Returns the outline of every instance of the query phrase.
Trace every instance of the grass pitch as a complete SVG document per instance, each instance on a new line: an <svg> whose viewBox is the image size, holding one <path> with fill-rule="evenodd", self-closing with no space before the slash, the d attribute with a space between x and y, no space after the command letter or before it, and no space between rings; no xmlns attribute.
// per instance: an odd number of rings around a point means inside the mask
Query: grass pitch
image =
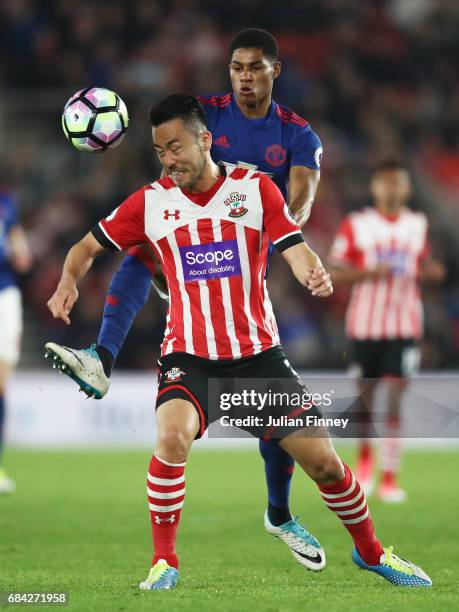
<svg viewBox="0 0 459 612"><path fill-rule="evenodd" d="M384 545L393 544L397 553L420 564L431 576L435 585L430 589L405 589L394 587L377 576L357 569L350 560L352 541L335 516L323 506L314 484L297 469L293 480L292 507L321 542L327 552L327 567L319 574L306 571L296 563L285 545L264 532L262 518L265 505L265 489L261 458L252 451L194 451L187 466L187 492L178 545L181 562L181 577L178 589L168 592L140 592L137 583L146 577L151 557L150 528L145 496L145 481L149 452L65 452L8 451L5 466L18 483L16 495L0 497L0 591L31 592L69 592L69 610L94 611L252 611L376 611L394 610L441 611L459 609L457 577L459 562L459 495L456 472L459 461L459 453L447 451L411 451L405 458L402 482L409 492L409 502L400 506L385 506L373 498L370 502L378 533Z"/></svg>

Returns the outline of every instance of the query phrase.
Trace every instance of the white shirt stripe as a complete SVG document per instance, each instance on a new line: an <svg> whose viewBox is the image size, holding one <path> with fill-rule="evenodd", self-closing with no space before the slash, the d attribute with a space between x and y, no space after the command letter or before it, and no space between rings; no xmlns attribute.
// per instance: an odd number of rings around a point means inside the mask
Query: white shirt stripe
<svg viewBox="0 0 459 612"><path fill-rule="evenodd" d="M235 326L233 314L229 281L229 277L222 277L220 280L224 310L226 327L230 341L233 357L236 359L241 357L240 344L235 332ZM212 224L214 235L214 241L223 241L222 235L221 224L220 219L213 219Z"/></svg>
<svg viewBox="0 0 459 612"><path fill-rule="evenodd" d="M212 322L209 295L209 289L205 280L199 280L198 283L201 301L201 308L205 323L205 329L207 344L207 349L210 359L217 359L218 357L215 338L215 334ZM199 237L197 226L197 219L189 223L188 227L190 234L192 244L195 245L201 244L201 241Z"/></svg>
<svg viewBox="0 0 459 612"><path fill-rule="evenodd" d="M244 303L244 310L248 320L249 328L249 336L254 348L254 353L261 351L261 344L259 340L257 326L251 313L250 306L251 273L251 269L250 267L244 226L236 223L236 231L241 267L243 285Z"/></svg>
<svg viewBox="0 0 459 612"><path fill-rule="evenodd" d="M184 327L185 349L187 353L195 354L192 333L192 323L190 299L185 286L181 259L175 235L172 231L166 238L173 254L176 271L176 277L179 287L183 305L183 323Z"/></svg>

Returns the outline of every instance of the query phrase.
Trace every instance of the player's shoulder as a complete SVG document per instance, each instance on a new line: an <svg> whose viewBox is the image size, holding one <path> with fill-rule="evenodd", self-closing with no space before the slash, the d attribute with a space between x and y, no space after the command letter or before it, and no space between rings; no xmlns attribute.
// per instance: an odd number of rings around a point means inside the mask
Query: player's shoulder
<svg viewBox="0 0 459 612"><path fill-rule="evenodd" d="M249 168L245 165L237 165L231 168L227 168L227 178L236 181L240 181L244 182L251 181L256 181L263 185L270 183L274 184L270 177L263 172L260 171L253 168Z"/></svg>
<svg viewBox="0 0 459 612"><path fill-rule="evenodd" d="M425 213L419 210L414 210L408 207L405 207L402 212L404 218L407 224L414 228L417 228L420 232L424 231L428 229L428 219Z"/></svg>
<svg viewBox="0 0 459 612"><path fill-rule="evenodd" d="M197 98L204 108L206 112L211 112L216 110L223 109L229 106L231 102L232 92L227 93L211 94L197 96Z"/></svg>
<svg viewBox="0 0 459 612"><path fill-rule="evenodd" d="M299 115L287 106L274 102L275 106L275 112L279 119L282 124L286 126L290 126L290 129L297 131L301 131L306 129L308 131L311 129L308 121Z"/></svg>

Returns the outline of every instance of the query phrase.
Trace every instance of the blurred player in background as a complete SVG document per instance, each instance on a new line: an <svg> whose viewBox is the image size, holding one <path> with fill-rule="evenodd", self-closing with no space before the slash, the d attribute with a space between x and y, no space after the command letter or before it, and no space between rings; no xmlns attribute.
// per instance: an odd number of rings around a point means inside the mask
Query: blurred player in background
<svg viewBox="0 0 459 612"><path fill-rule="evenodd" d="M397 483L401 454L401 400L410 375L416 371L419 363L419 344L423 331L423 318L419 284L425 282L441 282L445 274L443 265L430 256L428 241L428 224L424 213L412 211L406 206L411 194L410 176L405 166L397 161L387 160L373 170L370 186L374 206L350 214L343 220L331 249L330 259L332 279L337 284L353 284L352 292L346 315L346 334L352 344L352 371L357 376L363 414L362 432L356 474L369 495L374 486L374 460L369 439L371 432L371 413L378 381L384 380L387 386L388 398L386 422L386 438L381 439L381 462L382 476L377 495L385 502L396 503L405 501L406 493Z"/></svg>
<svg viewBox="0 0 459 612"><path fill-rule="evenodd" d="M147 478L147 489L154 546L152 565L147 579L140 584L141 589L171 589L177 585L179 561L176 552L176 539L186 492L185 479L186 460L194 440L202 436L209 423L209 402L219 400L208 396L208 379L270 378L276 375L305 392L300 379L291 367L281 347L265 277L270 239L288 264L294 277L316 297L325 298L333 293L332 284L318 257L307 245L280 192L272 181L262 173L238 167L230 170L213 162L210 155L212 136L206 125L206 117L197 99L183 94L174 94L166 98L150 111L153 143L167 176L136 191L68 251L59 285L47 304L54 317L70 323L69 315L78 297L77 284L86 273L96 257L107 249L114 251L149 242L163 265L170 296L170 309L159 364L160 377L156 402L157 439ZM316 483L326 506L336 514L355 542L351 558L360 568L376 573L393 584L414 587L429 587L433 583L421 569L393 554L391 547L384 549L376 535L364 493L352 472L338 457L326 430L315 426L312 438L304 428L306 421L293 419L295 428L279 431L280 444ZM288 416L318 414L315 405L306 410L283 406L283 415ZM302 555L317 555L317 543Z"/></svg>
<svg viewBox="0 0 459 612"><path fill-rule="evenodd" d="M258 29L247 29L236 35L229 48L232 93L200 97L213 138L211 153L213 160L224 163L230 167L237 164L262 171L270 176L283 194L296 221L302 227L308 218L320 178L321 142L308 123L287 107L278 104L272 98L273 85L281 70L276 39L268 32ZM111 369L136 315L145 304L148 297L153 275L155 286L167 296L168 290L158 273L159 268L148 247L136 247L129 251L118 272L114 275L105 304L102 326L97 344L80 352L48 342L47 346L58 354L64 365L64 369L91 397L102 398L109 388ZM260 451L264 459L268 491L268 506L264 525L270 533L280 535L291 549L309 545L309 534L292 516L289 507L289 495L294 461L277 443L260 441ZM302 557L300 562L311 570L322 566L322 556L319 563Z"/></svg>
<svg viewBox="0 0 459 612"><path fill-rule="evenodd" d="M22 310L21 295L16 280L16 273L23 273L29 271L31 264L31 257L24 232L19 222L15 202L11 193L0 186L0 493L13 493L16 487L13 480L9 478L1 466L4 437L5 411L5 400L8 381L19 358L22 327Z"/></svg>

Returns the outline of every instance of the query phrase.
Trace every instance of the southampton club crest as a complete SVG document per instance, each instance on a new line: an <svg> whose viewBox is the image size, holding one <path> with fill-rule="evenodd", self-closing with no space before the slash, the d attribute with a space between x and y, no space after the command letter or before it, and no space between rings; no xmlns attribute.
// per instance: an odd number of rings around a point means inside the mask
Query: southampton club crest
<svg viewBox="0 0 459 612"><path fill-rule="evenodd" d="M224 200L225 205L230 207L229 216L233 218L237 218L241 217L247 213L248 209L243 204L245 201L247 196L238 192L232 192L227 199Z"/></svg>
<svg viewBox="0 0 459 612"><path fill-rule="evenodd" d="M166 372L164 382L167 383L172 383L180 381L185 374L186 373L182 371L177 367L173 367L173 368Z"/></svg>

